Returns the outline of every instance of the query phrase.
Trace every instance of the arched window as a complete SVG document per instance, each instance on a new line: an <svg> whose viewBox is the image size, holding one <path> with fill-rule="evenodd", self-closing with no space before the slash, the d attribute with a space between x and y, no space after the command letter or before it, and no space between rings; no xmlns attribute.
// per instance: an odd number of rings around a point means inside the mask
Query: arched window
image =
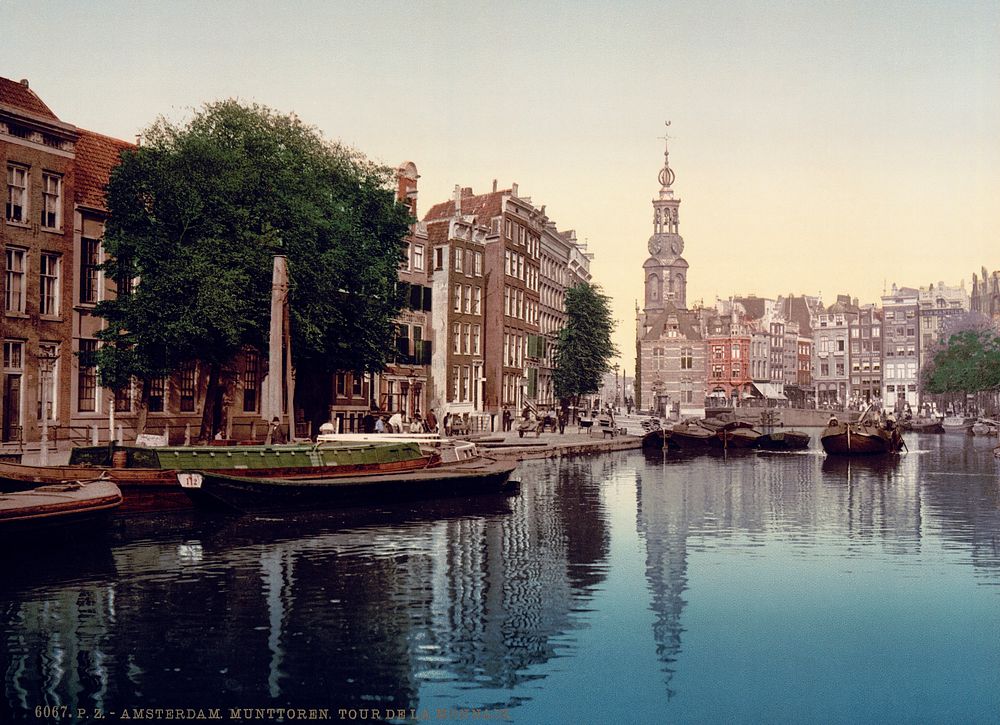
<svg viewBox="0 0 1000 725"><path fill-rule="evenodd" d="M659 300L662 292L660 278L655 274L650 274L647 281L648 296L651 301Z"/></svg>

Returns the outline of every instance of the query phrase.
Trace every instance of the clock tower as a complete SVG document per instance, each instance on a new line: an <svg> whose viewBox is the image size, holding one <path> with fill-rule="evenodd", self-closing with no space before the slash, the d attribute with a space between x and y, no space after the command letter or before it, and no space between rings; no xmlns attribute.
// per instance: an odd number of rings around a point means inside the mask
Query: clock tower
<svg viewBox="0 0 1000 725"><path fill-rule="evenodd" d="M676 176L669 165L668 137L664 136L665 146L664 165L659 174L660 189L658 198L652 200L654 214L653 233L648 242L649 257L643 265L645 284L645 301L644 310L647 317L663 310L666 302L672 302L677 309L686 309L686 279L688 264L681 256L685 243L679 232L679 211L680 199L675 198L672 186Z"/></svg>

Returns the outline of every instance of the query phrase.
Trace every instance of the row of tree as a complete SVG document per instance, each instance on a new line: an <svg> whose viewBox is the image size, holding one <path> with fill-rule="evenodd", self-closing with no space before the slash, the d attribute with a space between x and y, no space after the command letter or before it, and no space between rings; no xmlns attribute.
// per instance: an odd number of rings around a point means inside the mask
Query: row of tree
<svg viewBox="0 0 1000 725"><path fill-rule="evenodd" d="M325 401L330 373L382 371L393 353L394 320L403 302L396 278L412 218L393 193L391 169L372 163L357 151L325 139L316 128L265 107L230 100L207 105L184 125L161 118L142 133L143 144L123 154L107 186L106 273L118 282L118 296L100 303L95 313L105 319L97 361L101 384L119 390L135 378L143 382L139 407L141 430L149 396L149 381L169 374L196 360L208 366L208 388L204 402L201 438L210 437L230 366L243 349L267 350L273 255L288 257L292 347L301 400ZM595 286L584 285L567 293L570 322L559 336L556 389L567 397L596 391L615 349L610 342L612 324L608 301Z"/></svg>

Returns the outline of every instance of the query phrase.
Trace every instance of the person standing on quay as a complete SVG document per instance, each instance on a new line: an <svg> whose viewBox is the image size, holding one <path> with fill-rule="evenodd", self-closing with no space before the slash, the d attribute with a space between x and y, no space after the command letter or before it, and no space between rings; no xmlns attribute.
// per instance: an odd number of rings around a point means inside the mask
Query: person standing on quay
<svg viewBox="0 0 1000 725"><path fill-rule="evenodd" d="M426 419L426 423L428 432L433 433L437 433L438 423L435 413L433 408L428 411Z"/></svg>

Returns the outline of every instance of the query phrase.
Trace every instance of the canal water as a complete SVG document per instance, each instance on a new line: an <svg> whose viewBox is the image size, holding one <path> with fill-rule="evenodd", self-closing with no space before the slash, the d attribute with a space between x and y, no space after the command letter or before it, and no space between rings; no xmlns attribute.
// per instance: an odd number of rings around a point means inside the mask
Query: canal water
<svg viewBox="0 0 1000 725"><path fill-rule="evenodd" d="M524 723L682 722L687 723L1000 723L1000 489L993 440L949 435L907 437L909 452L893 460L833 460L814 449L800 453L689 457L629 452L524 463L515 475L523 482L520 495L292 516L186 516L130 522L102 536L45 547L6 545L0 594L0 722L85 720L217 709L222 720L257 716L253 708L275 708L288 719L311 713L334 720L453 721L474 719Z"/></svg>

